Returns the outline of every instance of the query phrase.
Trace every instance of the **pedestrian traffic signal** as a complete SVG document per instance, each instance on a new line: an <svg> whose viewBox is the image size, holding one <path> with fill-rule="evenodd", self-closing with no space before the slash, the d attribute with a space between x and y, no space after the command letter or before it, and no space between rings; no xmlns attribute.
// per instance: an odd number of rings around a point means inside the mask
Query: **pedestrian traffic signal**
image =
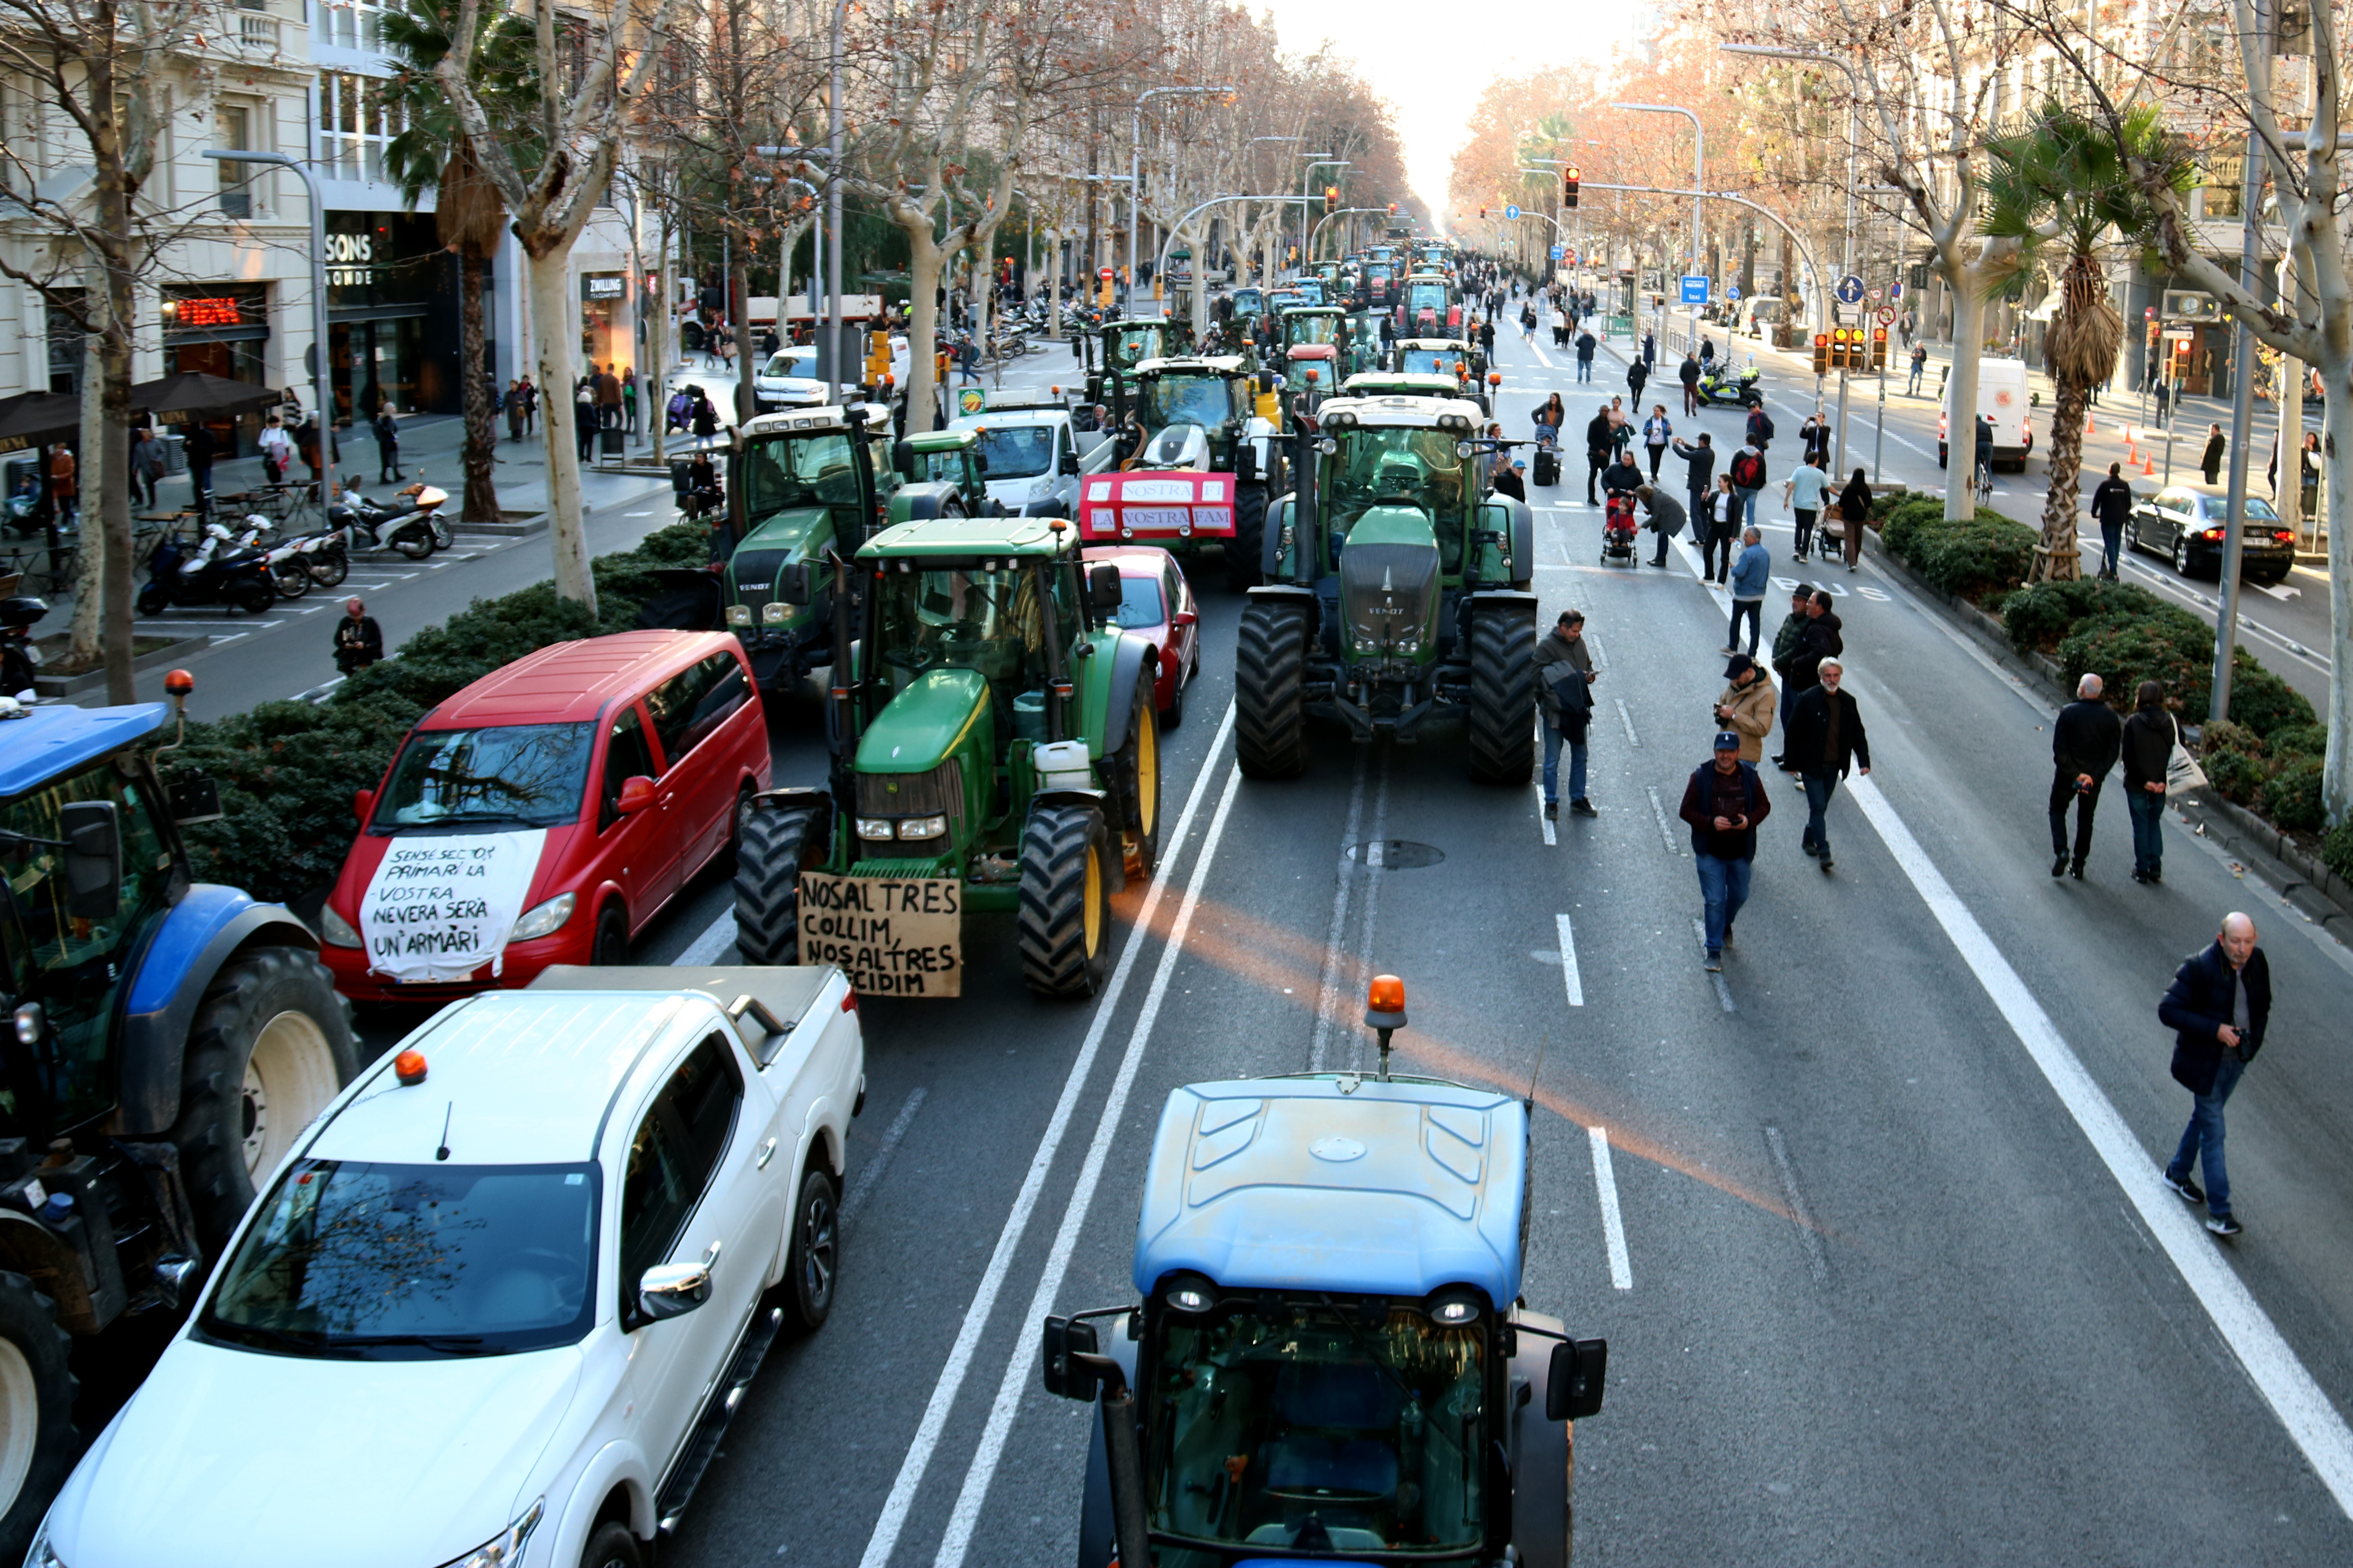
<svg viewBox="0 0 2353 1568"><path fill-rule="evenodd" d="M1563 175L1563 205L1565 208L1577 208L1578 205L1579 171L1575 165L1564 167Z"/></svg>
<svg viewBox="0 0 2353 1568"><path fill-rule="evenodd" d="M1483 205L1479 210L1479 216L1482 221L1485 221L1487 215L1487 209Z"/></svg>
<svg viewBox="0 0 2353 1568"><path fill-rule="evenodd" d="M1869 368L1873 371L1882 371L1885 370L1887 353L1887 330L1883 327L1876 327L1873 329Z"/></svg>
<svg viewBox="0 0 2353 1568"><path fill-rule="evenodd" d="M1324 193L1325 209L1327 216L1335 211L1339 194L1337 185L1327 185Z"/></svg>
<svg viewBox="0 0 2353 1568"><path fill-rule="evenodd" d="M1817 375L1825 374L1830 367L1830 351L1831 338L1829 334L1818 332L1813 337L1813 370Z"/></svg>

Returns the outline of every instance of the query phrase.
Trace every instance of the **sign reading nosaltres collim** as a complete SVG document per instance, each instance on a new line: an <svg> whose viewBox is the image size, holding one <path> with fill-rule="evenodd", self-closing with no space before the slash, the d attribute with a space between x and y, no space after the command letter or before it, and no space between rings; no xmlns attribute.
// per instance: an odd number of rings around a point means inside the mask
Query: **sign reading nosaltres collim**
<svg viewBox="0 0 2353 1568"><path fill-rule="evenodd" d="M902 879L853 877L806 872L799 878L799 962L838 965L860 994L952 998L960 994L961 882L955 879Z"/></svg>

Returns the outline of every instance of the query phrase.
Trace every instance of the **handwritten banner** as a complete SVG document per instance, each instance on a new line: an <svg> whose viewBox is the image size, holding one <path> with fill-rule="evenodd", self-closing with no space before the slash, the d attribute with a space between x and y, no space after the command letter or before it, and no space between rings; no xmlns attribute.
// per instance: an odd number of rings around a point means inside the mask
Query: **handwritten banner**
<svg viewBox="0 0 2353 1568"><path fill-rule="evenodd" d="M800 879L798 921L800 963L839 966L860 994L875 996L951 997L960 995L962 882L955 879L884 879L805 872Z"/></svg>
<svg viewBox="0 0 2353 1568"><path fill-rule="evenodd" d="M391 840L361 902L361 930L372 970L405 983L463 981L487 963L494 976L501 973L503 949L523 906L540 859L543 828L498 834L397 837Z"/></svg>

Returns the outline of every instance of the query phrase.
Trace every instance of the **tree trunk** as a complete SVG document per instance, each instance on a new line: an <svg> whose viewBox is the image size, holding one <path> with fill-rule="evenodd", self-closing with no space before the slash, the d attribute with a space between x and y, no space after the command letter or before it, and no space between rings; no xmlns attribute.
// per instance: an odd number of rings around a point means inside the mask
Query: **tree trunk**
<svg viewBox="0 0 2353 1568"><path fill-rule="evenodd" d="M1974 518L1975 419L1978 402L1978 365L1985 303L1972 269L1953 265L1950 272L1953 330L1950 373L1946 392L1947 423L1946 519L1957 521Z"/></svg>
<svg viewBox="0 0 2353 1568"><path fill-rule="evenodd" d="M2348 526L2346 497L2353 497L2353 359L2334 347L2337 338L2320 365L2326 391L2321 462L2328 512L2328 601L2337 657L2331 661L2323 779L2323 799L2331 826L2353 821L2353 648L2344 632L2353 626L2353 526Z"/></svg>
<svg viewBox="0 0 2353 1568"><path fill-rule="evenodd" d="M2084 433L2089 390L2069 379L2058 382L2047 459L2048 487L2041 541L2029 581L2075 581L2082 576L2077 520Z"/></svg>
<svg viewBox="0 0 2353 1568"><path fill-rule="evenodd" d="M988 344L997 275L993 253L996 236L1001 223L1002 207L990 207L986 226L973 226L968 230L974 258L968 276L967 309L975 341L985 348Z"/></svg>
<svg viewBox="0 0 2353 1568"><path fill-rule="evenodd" d="M96 510L80 504L74 586L75 603L69 631L68 668L87 670L100 658L104 605L103 566L107 556L104 531ZM92 333L84 339L81 428L78 465L79 494L86 500L94 493L97 477L93 464L103 440L104 364L101 336ZM93 312L103 312L103 270L94 266L85 269L88 284L85 295ZM46 489L48 458L46 447L36 448ZM52 545L58 542L54 513L50 528Z"/></svg>
<svg viewBox="0 0 2353 1568"><path fill-rule="evenodd" d="M733 332L735 386L733 401L734 425L740 428L756 414L750 367L755 352L748 314L748 275L754 258L747 236L747 254L744 264L730 269L727 311ZM783 316L784 305L780 286L777 307L779 318Z"/></svg>
<svg viewBox="0 0 2353 1568"><path fill-rule="evenodd" d="M569 236L552 237L556 248L543 253L527 240L524 245L526 273L534 329L546 465L554 579L558 597L596 610L596 596L586 543L577 456L575 342L578 330L576 308L569 296Z"/></svg>
<svg viewBox="0 0 2353 1568"><path fill-rule="evenodd" d="M654 269L655 289L649 337L649 367L641 367L639 395L653 461L658 467L665 464L665 437L669 393L667 379L672 289L669 264L671 253L670 223L666 217L661 226L659 254Z"/></svg>
<svg viewBox="0 0 2353 1568"><path fill-rule="evenodd" d="M466 433L463 453L464 499L461 518L493 524L502 520L495 487L496 416L491 405L484 327L483 297L488 259L476 247L467 247L460 251L461 353Z"/></svg>
<svg viewBox="0 0 2353 1568"><path fill-rule="evenodd" d="M939 286L945 253L932 233L930 214L902 207L902 212L913 212L913 218L902 216L899 223L910 244L910 317L908 337L910 355L904 428L908 437L934 429Z"/></svg>

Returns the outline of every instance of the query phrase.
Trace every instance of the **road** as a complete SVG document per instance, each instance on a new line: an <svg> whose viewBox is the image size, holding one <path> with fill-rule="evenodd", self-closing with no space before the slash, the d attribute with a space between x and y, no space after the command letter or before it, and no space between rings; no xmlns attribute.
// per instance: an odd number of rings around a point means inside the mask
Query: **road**
<svg viewBox="0 0 2353 1568"><path fill-rule="evenodd" d="M962 1001L865 1005L871 1097L852 1139L840 1297L824 1332L772 1354L666 1558L681 1564L1032 1565L1072 1561L1089 1411L1041 1394L1034 1349L1041 1313L1125 1302L1143 1159L1164 1096L1187 1080L1365 1064L1362 986L1377 969L1404 977L1413 1025L1398 1037L1400 1068L1535 1092L1535 1214L1525 1283L1529 1304L1612 1342L1608 1407L1577 1430L1580 1558L1611 1563L2353 1561L2353 1061L2341 1047L2353 953L2179 822L2168 821L2164 886L2132 885L2125 811L2112 784L2088 881L2051 879L2042 816L2051 710L1879 566L1833 574L1874 769L1833 803L1834 875L1799 853L1801 797L1775 774L1752 901L1720 978L1699 967L1696 879L1674 805L1712 731L1725 608L1683 549L1668 572L1594 565L1599 521L1565 485L1537 510L1543 616L1582 606L1602 666L1591 789L1599 817L1544 824L1534 790L1474 787L1448 731L1412 748L1360 749L1323 731L1303 779L1250 784L1234 768L1229 714L1238 598L1204 573L1202 677L1164 752L1164 868L1115 903L1124 935L1107 992L1086 1005L1039 1002L1020 988L1009 925L974 923ZM2235 908L2258 921L2278 996L2268 1046L2230 1107L2242 1239L2218 1244L2157 1178L2187 1111L2153 1005L2173 966ZM706 882L638 945L642 963L728 956L727 892ZM1550 389L1589 416L1564 356L1504 344L1507 431ZM821 778L817 710L805 697L771 707L779 783ZM1767 371L1778 414L1803 392L1798 377ZM1726 410L1697 420L1724 444L1739 427Z"/></svg>

